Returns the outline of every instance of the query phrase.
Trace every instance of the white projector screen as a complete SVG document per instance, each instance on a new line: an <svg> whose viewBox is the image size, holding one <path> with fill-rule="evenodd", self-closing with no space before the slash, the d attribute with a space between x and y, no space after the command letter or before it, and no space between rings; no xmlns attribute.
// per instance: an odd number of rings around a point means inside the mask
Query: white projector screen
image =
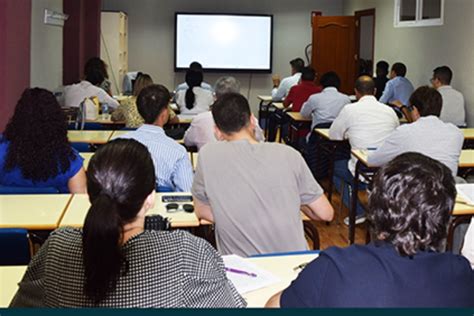
<svg viewBox="0 0 474 316"><path fill-rule="evenodd" d="M272 31L273 17L269 15L247 15L176 13L175 44L175 71L186 70L192 61L196 61L202 64L205 70L218 71L272 72Z"/></svg>

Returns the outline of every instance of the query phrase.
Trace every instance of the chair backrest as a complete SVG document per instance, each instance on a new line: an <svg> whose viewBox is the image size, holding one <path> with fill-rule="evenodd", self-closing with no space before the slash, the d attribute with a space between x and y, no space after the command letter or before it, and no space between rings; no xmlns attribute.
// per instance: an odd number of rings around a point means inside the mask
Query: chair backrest
<svg viewBox="0 0 474 316"><path fill-rule="evenodd" d="M56 188L52 187L28 187L12 186L8 186L0 185L0 195L16 195L37 194L58 194L59 192L60 191Z"/></svg>
<svg viewBox="0 0 474 316"><path fill-rule="evenodd" d="M23 229L0 229L0 265L28 265L31 258L30 248L30 244L27 230Z"/></svg>

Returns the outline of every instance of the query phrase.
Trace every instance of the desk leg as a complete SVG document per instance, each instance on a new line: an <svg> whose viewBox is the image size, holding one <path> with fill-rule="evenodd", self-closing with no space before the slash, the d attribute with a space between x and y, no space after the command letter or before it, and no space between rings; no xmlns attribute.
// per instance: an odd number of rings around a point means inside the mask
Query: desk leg
<svg viewBox="0 0 474 316"><path fill-rule="evenodd" d="M350 244L354 244L355 240L355 221L357 208L358 192L359 181L360 167L360 163L361 162L357 161L353 183L351 190L352 193L351 198L351 205L349 209L349 242Z"/></svg>
<svg viewBox="0 0 474 316"><path fill-rule="evenodd" d="M333 187L334 183L333 182L334 170L334 166L335 162L337 145L335 144L328 144L329 148L329 157L330 155L329 163L329 167L328 174L329 178L328 191L328 198L329 202L332 202ZM342 192L341 195L342 197ZM341 202L342 204L342 199Z"/></svg>

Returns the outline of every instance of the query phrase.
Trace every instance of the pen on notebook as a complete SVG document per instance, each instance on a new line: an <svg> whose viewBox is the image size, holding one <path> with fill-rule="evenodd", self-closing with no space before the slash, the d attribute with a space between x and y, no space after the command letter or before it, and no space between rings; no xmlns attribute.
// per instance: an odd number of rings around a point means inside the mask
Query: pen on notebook
<svg viewBox="0 0 474 316"><path fill-rule="evenodd" d="M249 272L232 268L226 267L225 270L227 272L235 273L237 274L246 275L252 277L256 277L258 276L254 273Z"/></svg>

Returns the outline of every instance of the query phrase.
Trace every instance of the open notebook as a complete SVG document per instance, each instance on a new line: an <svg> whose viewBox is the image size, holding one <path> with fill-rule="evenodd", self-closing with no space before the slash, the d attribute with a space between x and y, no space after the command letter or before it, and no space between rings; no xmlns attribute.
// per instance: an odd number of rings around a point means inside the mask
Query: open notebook
<svg viewBox="0 0 474 316"><path fill-rule="evenodd" d="M459 197L469 204L472 205L474 205L474 184L457 184L456 186L457 192Z"/></svg>

